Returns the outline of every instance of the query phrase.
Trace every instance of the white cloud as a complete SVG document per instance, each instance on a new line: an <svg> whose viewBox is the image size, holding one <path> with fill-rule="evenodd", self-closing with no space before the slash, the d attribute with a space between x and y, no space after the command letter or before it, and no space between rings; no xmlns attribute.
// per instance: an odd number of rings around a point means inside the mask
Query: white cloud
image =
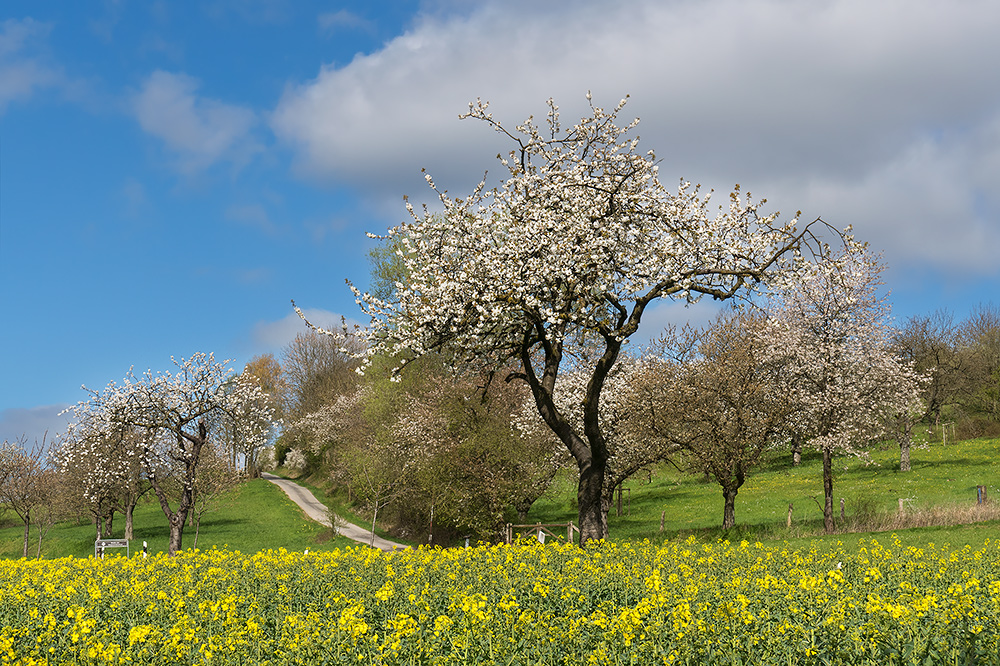
<svg viewBox="0 0 1000 666"><path fill-rule="evenodd" d="M254 325L252 333L252 343L256 349L266 352L274 352L284 347L294 339L297 334L306 332L310 330L298 315L293 311L282 319L275 321L262 321ZM335 330L341 326L341 315L329 311L318 309L303 309L304 314L312 324L326 329ZM348 318L346 322L349 328L353 328L358 322Z"/></svg>
<svg viewBox="0 0 1000 666"><path fill-rule="evenodd" d="M49 26L29 18L21 20L8 19L0 23L0 115L11 102L26 100L39 90L61 83L63 79L61 72L42 58L31 53L33 45L46 37L49 31Z"/></svg>
<svg viewBox="0 0 1000 666"><path fill-rule="evenodd" d="M611 107L626 93L633 95L625 115L639 115L643 147L656 149L665 181L684 177L724 191L737 181L789 213L802 209L841 227L849 224L887 250L890 262L926 262L940 268L992 272L999 270L968 244L994 242L999 219L997 122L1000 112L1000 41L1000 5L984 0L944 4L928 0L835 0L819 3L791 3L780 0L640 0L613 6L594 0L575 3L571 13L558 3L491 1L460 13L424 16L405 34L342 67L325 66L314 80L288 89L270 119L275 132L297 149L299 168L311 178L350 182L374 201L388 200L398 214L400 195L426 196L419 168L426 167L440 185L456 194L467 191L486 169L499 170L494 155L511 147L481 123L456 119L477 96L493 101L494 116L511 127L531 113L544 114L544 100L551 96L562 106L564 123L584 113L584 92L592 89L596 103Z"/></svg>
<svg viewBox="0 0 1000 666"><path fill-rule="evenodd" d="M39 406L30 408L12 408L0 410L0 441L14 442L25 436L27 446L33 446L36 442L40 445L44 440L48 446L57 435L64 434L71 419L70 415L60 415L60 413L71 405L65 404Z"/></svg>
<svg viewBox="0 0 1000 666"><path fill-rule="evenodd" d="M803 205L816 215L825 210L838 210L838 221L855 222L855 232L874 247L890 249L894 259L893 266L903 269L937 265L946 266L963 275L997 274L996 249L1000 247L999 195L1000 169L987 165L991 154L1000 156L1000 143L977 132L974 136L952 138L946 142L929 138L913 142L892 159L873 167L859 180L840 178L813 181L802 185ZM994 179L990 182L982 182L988 174Z"/></svg>
<svg viewBox="0 0 1000 666"><path fill-rule="evenodd" d="M151 74L144 82L141 89L132 99L132 109L143 130L163 141L167 148L177 156L179 169L188 173L201 170L221 161L230 161L240 165L259 149L250 133L257 121L255 114L248 109L197 96L198 81L184 74L176 74L158 70Z"/></svg>

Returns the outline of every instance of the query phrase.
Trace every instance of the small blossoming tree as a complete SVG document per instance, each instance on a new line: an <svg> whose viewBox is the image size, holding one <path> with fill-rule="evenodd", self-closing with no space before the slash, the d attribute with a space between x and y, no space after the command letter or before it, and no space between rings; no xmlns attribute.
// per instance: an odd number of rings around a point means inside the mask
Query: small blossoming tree
<svg viewBox="0 0 1000 666"><path fill-rule="evenodd" d="M608 536L606 514L602 508L609 458L608 443L598 415L604 386L628 339L635 334L648 307L663 298L692 302L706 295L725 301L767 283L795 281L807 247L815 248L809 224L799 227L797 218L781 225L775 213L762 213L762 203L736 188L726 205L711 213L709 197L687 183L670 192L659 180L656 155L639 152L637 137L631 136L639 120L618 125L625 100L610 111L591 105L591 115L564 129L556 105L550 100L546 123L540 127L530 118L510 131L492 117L486 103L476 102L463 117L482 121L514 142L508 157L499 158L509 174L497 188L487 189L484 181L466 198L451 198L426 177L443 206L439 212L419 211L407 204L413 219L389 230L385 241L396 248L405 278L387 298L354 291L372 322L366 333L369 355L388 354L404 362L429 352L442 351L459 363L498 369L517 366L506 378L527 383L540 416L573 456L579 472L578 496L581 542ZM581 401L582 421L576 424L560 406L555 394L561 369L571 364L588 375ZM592 352L584 358L575 352L581 346Z"/></svg>
<svg viewBox="0 0 1000 666"><path fill-rule="evenodd" d="M832 458L836 453L866 457L862 445L886 433L886 426L901 416L914 417L922 412L921 392L926 378L893 351L888 303L877 294L883 265L866 253L856 252L819 268L777 300L761 339L766 347L765 357L782 364L788 402L796 406L796 427L811 446L823 454L824 528L828 533L834 531Z"/></svg>
<svg viewBox="0 0 1000 666"><path fill-rule="evenodd" d="M73 408L77 425L70 427L68 438L73 440L77 428L86 427L88 438L93 433L138 432L141 436L129 438L139 459L170 526L169 553L174 554L181 549L183 528L194 503L199 463L213 433L218 433L226 425L239 428L240 436L260 446L265 445L273 414L258 383L235 375L227 362L216 362L212 354L199 353L176 362L177 373L147 371L140 379L130 373L120 385L112 382L101 392L91 391L91 397ZM172 489L176 489L176 508L172 507Z"/></svg>
<svg viewBox="0 0 1000 666"><path fill-rule="evenodd" d="M690 454L690 468L716 480L723 493L723 530L736 525L735 501L739 491L768 450L777 443L787 441L796 419L797 407L787 396L787 382L783 381L786 370L781 360L768 357L769 348L760 335L766 324L765 314L751 307L722 312L709 327L701 330L689 329L667 333L661 341L666 355L645 378L648 409L645 426Z"/></svg>

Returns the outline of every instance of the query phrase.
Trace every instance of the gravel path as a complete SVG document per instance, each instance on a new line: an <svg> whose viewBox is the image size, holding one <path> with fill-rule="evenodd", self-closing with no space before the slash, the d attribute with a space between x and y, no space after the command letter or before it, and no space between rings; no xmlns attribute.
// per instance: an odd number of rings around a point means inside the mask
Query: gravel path
<svg viewBox="0 0 1000 666"><path fill-rule="evenodd" d="M330 519L331 515L327 507L323 504L307 489L292 481L265 472L261 474L263 478L276 485L284 491L294 503L300 506L309 518L326 526L331 527ZM336 515L336 533L343 536L366 545L373 544L375 548L385 551L407 548L408 546L390 541L375 535L374 540L371 532L348 522Z"/></svg>

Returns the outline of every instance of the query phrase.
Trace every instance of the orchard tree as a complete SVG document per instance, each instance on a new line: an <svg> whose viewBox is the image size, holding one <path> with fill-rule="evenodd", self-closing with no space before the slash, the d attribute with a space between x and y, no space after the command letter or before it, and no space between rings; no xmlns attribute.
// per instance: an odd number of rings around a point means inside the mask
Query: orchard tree
<svg viewBox="0 0 1000 666"><path fill-rule="evenodd" d="M918 414L922 411L921 394L925 378L914 370L912 364L893 352L888 303L877 294L883 265L866 253L843 254L839 261L821 266L778 300L761 339L767 346L767 358L784 366L788 400L797 406L799 430L805 433L809 444L823 454L824 528L827 533L833 532L833 456L837 453L867 457L862 445L885 434L887 423L895 423L900 416Z"/></svg>
<svg viewBox="0 0 1000 666"><path fill-rule="evenodd" d="M168 549L172 555L182 548L183 527L193 506L200 460L211 435L219 433L223 425L239 419L242 436L265 443L273 412L267 405L259 384L234 375L227 362L216 362L212 354L199 353L186 360L175 361L176 373L147 371L140 379L129 373L121 385L112 382L101 392L91 391L91 398L73 408L78 420L89 422L105 433L136 431L143 433L135 441L143 468L170 526ZM176 499L176 508L170 505Z"/></svg>
<svg viewBox="0 0 1000 666"><path fill-rule="evenodd" d="M993 304L980 304L963 324L961 332L961 351L966 360L965 368L967 379L963 402L967 410L973 413L995 421L1000 420L1000 307Z"/></svg>
<svg viewBox="0 0 1000 666"><path fill-rule="evenodd" d="M722 527L728 529L735 526L735 501L740 489L767 449L790 433L796 409L782 390L783 363L765 358L765 348L759 334L765 324L764 315L748 309L725 312L706 330L669 331L660 341L663 357L649 359L646 371L633 382L634 392L641 397L635 420L640 430L647 429L650 437L660 438L689 454L693 469L715 479L722 489L724 504Z"/></svg>
<svg viewBox="0 0 1000 666"><path fill-rule="evenodd" d="M902 327L894 333L893 346L900 355L913 363L915 369L928 376L923 395L926 406L924 417L929 424L939 425L943 409L952 406L957 400L966 382L966 377L970 364L969 359L959 352L960 328L955 324L951 312L940 310L931 315L910 317Z"/></svg>
<svg viewBox="0 0 1000 666"><path fill-rule="evenodd" d="M6 440L0 446L0 505L8 508L16 514L24 524L23 557L28 557L29 534L33 519L49 500L44 491L46 487L45 480L44 442L29 448L27 444L27 437L23 437L13 442Z"/></svg>
<svg viewBox="0 0 1000 666"><path fill-rule="evenodd" d="M62 474L69 479L68 498L76 507L86 509L94 517L97 539L110 537L114 512L119 510L126 517L125 538L133 539L133 512L139 501L152 488L147 481L142 459L140 439L144 436L144 431L129 427L120 421L113 425L101 413L71 408L77 418L69 427L52 456L53 462Z"/></svg>
<svg viewBox="0 0 1000 666"><path fill-rule="evenodd" d="M546 123L539 127L531 117L511 131L492 118L486 103L475 102L462 117L480 120L510 139L514 148L501 161L509 174L497 188L487 189L484 181L466 198L451 198L425 177L441 201L441 212L418 211L406 203L413 219L389 230L384 242L397 246L405 277L388 299L355 291L358 302L372 319L366 334L368 354L396 356L401 367L411 358L440 350L459 364L500 370L519 365L505 379L524 381L530 389L539 415L572 455L579 471L578 502L582 543L609 536L603 506L610 449L598 415L605 384L629 338L637 332L647 307L663 298L692 302L706 295L721 301L740 296L762 285L797 281L807 249L822 253L809 224L799 228L797 217L780 225L777 213L763 213L762 203L736 188L714 215L707 195L684 181L673 193L660 182L655 154L639 152L638 137L631 136L639 120L617 124L625 100L610 111L591 105L591 115L564 129L556 105L550 100ZM570 365L578 346L597 351L578 370L587 374L579 426L557 405L557 380L564 365Z"/></svg>
<svg viewBox="0 0 1000 666"><path fill-rule="evenodd" d="M220 455L226 454L228 458L226 468L246 478L259 478L261 470L261 456L265 448L272 440L281 423L277 415L281 414L288 394L288 386L279 363L271 354L252 357L239 377L240 383L256 385L259 389L259 402L245 401L240 405L238 412L232 411L218 421L219 431L217 440L222 446L214 447Z"/></svg>
<svg viewBox="0 0 1000 666"><path fill-rule="evenodd" d="M41 559L42 543L45 536L57 522L68 517L68 505L65 500L66 488L65 477L54 468L50 466L42 470L41 477L38 481L40 493L45 502L36 509L34 521L37 536L36 559Z"/></svg>

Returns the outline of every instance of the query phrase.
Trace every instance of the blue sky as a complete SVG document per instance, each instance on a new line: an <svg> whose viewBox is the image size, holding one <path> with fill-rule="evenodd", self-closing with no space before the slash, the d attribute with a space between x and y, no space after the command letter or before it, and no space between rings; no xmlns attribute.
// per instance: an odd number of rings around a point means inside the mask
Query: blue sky
<svg viewBox="0 0 1000 666"><path fill-rule="evenodd" d="M86 397L80 385L99 388L130 370L168 369L171 357L207 350L240 366L254 354L278 351L301 328L288 303L292 297L320 321L361 316L343 280L367 283L367 231L379 232L405 218L402 197L427 198L421 167L455 195L471 188L506 146L484 126L457 118L477 96L491 101L495 117L513 125L554 97L568 120L583 114L587 90L605 107L630 94L627 113L640 116L643 145L656 150L665 182L683 178L726 192L737 182L778 209L846 227L884 253L896 319L948 308L960 319L979 303L1000 302L1000 49L1000 5L994 2L713 0L536 2L217 0L198 2L6 1L0 23L0 439L62 430L57 411ZM711 312L664 304L646 322L648 333L669 320L706 318Z"/></svg>

